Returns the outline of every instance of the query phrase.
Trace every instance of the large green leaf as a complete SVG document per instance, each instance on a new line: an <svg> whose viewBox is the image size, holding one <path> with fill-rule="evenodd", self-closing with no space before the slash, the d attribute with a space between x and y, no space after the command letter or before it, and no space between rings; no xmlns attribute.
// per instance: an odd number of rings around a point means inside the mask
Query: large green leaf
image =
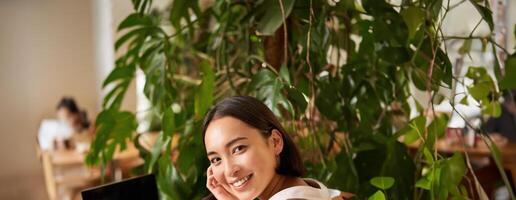
<svg viewBox="0 0 516 200"><path fill-rule="evenodd" d="M282 65L280 69L280 75L282 79L282 80L289 84L291 84L291 81L289 72L288 68L284 65Z"/></svg>
<svg viewBox="0 0 516 200"><path fill-rule="evenodd" d="M147 171L148 173L152 173L154 169L154 166L159 157L162 156L162 155L163 150L169 147L171 140L171 138L163 133L164 132L160 132L160 134L153 145L151 150L150 152L150 156L146 163ZM163 156L167 156L165 155L163 155Z"/></svg>
<svg viewBox="0 0 516 200"><path fill-rule="evenodd" d="M385 190L389 189L390 188L394 185L395 181L392 177L375 177L369 181L374 186L380 189Z"/></svg>
<svg viewBox="0 0 516 200"><path fill-rule="evenodd" d="M516 52L508 57L505 63L505 75L499 83L500 89L512 89L516 88Z"/></svg>
<svg viewBox="0 0 516 200"><path fill-rule="evenodd" d="M299 108L299 110L302 114L306 110L308 103L309 100L307 96L299 90L296 88L292 86L289 86L287 90L288 92L288 99L292 102L295 107Z"/></svg>
<svg viewBox="0 0 516 200"><path fill-rule="evenodd" d="M490 76L487 72L485 68L481 67L470 67L467 72L466 77L473 79L474 83L472 85L468 86L468 90L469 94L479 102L480 102L483 114L494 116L498 116L501 114L501 110L499 102L497 101L498 95L494 82Z"/></svg>
<svg viewBox="0 0 516 200"><path fill-rule="evenodd" d="M425 19L425 14L423 10L422 11L419 7L413 6L411 6L407 8L402 10L400 14L405 22L408 28L409 34L409 39L413 38L416 32L423 23Z"/></svg>
<svg viewBox="0 0 516 200"><path fill-rule="evenodd" d="M178 200L188 195L184 191L181 186L185 186L184 180L179 173L168 156L162 156L159 160L159 169L157 179L158 188L159 188L162 195L160 196L164 199L171 200Z"/></svg>
<svg viewBox="0 0 516 200"><path fill-rule="evenodd" d="M418 116L410 121L407 125L395 134L395 138L396 137L404 136L404 143L406 144L410 144L416 141L425 137L424 132L425 134L426 121L426 117L424 116Z"/></svg>
<svg viewBox="0 0 516 200"><path fill-rule="evenodd" d="M500 103L496 101L493 101L489 103L482 109L482 113L486 115L488 115L494 117L498 117L500 116L502 111L501 112L501 107Z"/></svg>
<svg viewBox="0 0 516 200"><path fill-rule="evenodd" d="M145 15L141 15L140 13L132 13L123 20L119 25L117 29L119 31L128 28L136 26L150 26L153 24L152 20L149 16Z"/></svg>
<svg viewBox="0 0 516 200"><path fill-rule="evenodd" d="M195 113L199 116L203 116L208 109L210 108L214 101L213 92L215 88L215 75L213 71L212 66L207 62L209 61L203 61L200 65L202 73L202 82L197 93L196 92L195 101Z"/></svg>
<svg viewBox="0 0 516 200"><path fill-rule="evenodd" d="M440 116L436 116L433 121L432 121L428 127L428 134L426 140L426 146L431 149L433 149L435 142L444 135L448 123L448 119L449 119L447 115L444 115Z"/></svg>
<svg viewBox="0 0 516 200"><path fill-rule="evenodd" d="M377 191L377 192L373 194L373 195L368 198L368 200L384 200L386 199L385 194L381 191Z"/></svg>
<svg viewBox="0 0 516 200"><path fill-rule="evenodd" d="M199 1L183 0L174 0L171 7L169 19L171 23L176 29L176 30L180 30L182 27L181 20L185 19L188 23L190 21L192 17L191 17L189 12L190 8L198 18L200 15Z"/></svg>
<svg viewBox="0 0 516 200"><path fill-rule="evenodd" d="M480 14L481 15L483 20L488 24L491 31L494 30L494 25L493 21L492 12L491 10L481 5L473 0L469 0L474 6ZM486 0L485 2L487 2Z"/></svg>
<svg viewBox="0 0 516 200"><path fill-rule="evenodd" d="M124 80L125 79L132 79L135 75L135 70L136 70L134 65L129 65L131 66L123 67L118 67L114 68L108 76L104 81L102 87L106 87L109 84L120 79Z"/></svg>
<svg viewBox="0 0 516 200"><path fill-rule="evenodd" d="M280 7L280 3L284 4L283 5L284 11L284 17L287 18L290 14L294 6L295 0L267 0L262 3L267 9L264 14L258 22L257 29L262 35L273 35L274 33L283 23L284 18Z"/></svg>
<svg viewBox="0 0 516 200"><path fill-rule="evenodd" d="M132 139L133 133L136 130L137 124L134 114L126 111L121 112L114 110L103 110L97 117L95 126L96 128L96 136L92 142L90 149L91 149L86 157L86 163L90 165L106 164L106 161L111 160L117 147L121 150L124 150L128 141Z"/></svg>
<svg viewBox="0 0 516 200"><path fill-rule="evenodd" d="M438 194L440 198L438 199L446 199L448 195L448 192L452 191L455 187L456 189L466 173L466 166L465 161L463 157L460 153L455 153L452 157L445 160L442 164L442 170L440 180L440 189Z"/></svg>

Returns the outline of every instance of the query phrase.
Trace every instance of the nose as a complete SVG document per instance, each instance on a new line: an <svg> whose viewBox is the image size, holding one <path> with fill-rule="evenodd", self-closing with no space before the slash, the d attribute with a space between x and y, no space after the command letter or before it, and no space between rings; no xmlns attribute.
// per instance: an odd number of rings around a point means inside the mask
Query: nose
<svg viewBox="0 0 516 200"><path fill-rule="evenodd" d="M240 166L232 160L227 160L225 167L225 172L227 177L236 177L240 171Z"/></svg>

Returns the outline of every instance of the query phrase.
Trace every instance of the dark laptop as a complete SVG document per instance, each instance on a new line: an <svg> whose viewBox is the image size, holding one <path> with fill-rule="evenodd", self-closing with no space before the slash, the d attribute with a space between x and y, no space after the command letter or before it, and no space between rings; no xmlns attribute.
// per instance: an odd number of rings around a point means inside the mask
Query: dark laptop
<svg viewBox="0 0 516 200"><path fill-rule="evenodd" d="M156 177L152 174L142 176L129 179L114 183L112 183L88 189L82 191L82 196L83 200L149 200L159 200L157 187L155 178Z"/></svg>

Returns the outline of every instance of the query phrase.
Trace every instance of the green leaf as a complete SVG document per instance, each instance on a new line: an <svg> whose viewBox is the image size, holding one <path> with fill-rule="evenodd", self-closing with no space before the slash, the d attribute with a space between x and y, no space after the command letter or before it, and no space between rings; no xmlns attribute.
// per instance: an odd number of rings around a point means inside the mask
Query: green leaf
<svg viewBox="0 0 516 200"><path fill-rule="evenodd" d="M199 6L198 1L184 0L174 0L171 7L169 19L172 24L176 29L176 30L180 30L181 28L181 19L184 19L189 22L191 18L189 11L191 9L197 17L200 17L200 10Z"/></svg>
<svg viewBox="0 0 516 200"><path fill-rule="evenodd" d="M501 114L501 107L500 103L496 101L492 101L492 102L487 103L487 105L483 106L482 113L483 114L488 115L494 117L499 117Z"/></svg>
<svg viewBox="0 0 516 200"><path fill-rule="evenodd" d="M163 130L164 134L168 136L171 136L173 133L176 127L175 122L175 115L172 109L172 107L168 107L170 108L165 109L162 120Z"/></svg>
<svg viewBox="0 0 516 200"><path fill-rule="evenodd" d="M385 190L386 190L392 187L393 186L395 182L394 178L390 177L376 177L372 179L371 178L370 182L372 185L380 189Z"/></svg>
<svg viewBox="0 0 516 200"><path fill-rule="evenodd" d="M466 166L465 161L461 153L455 153L452 157L447 159L443 161L441 169L440 184L440 191L441 191L440 195L443 200L448 196L446 191L450 191L454 188L458 187L458 186L466 173Z"/></svg>
<svg viewBox="0 0 516 200"><path fill-rule="evenodd" d="M213 105L214 98L213 93L215 89L215 75L211 66L208 62L209 61L203 61L200 65L202 72L202 82L200 86L199 87L199 91L196 93L195 98L195 112L197 116L204 116L204 115L209 108Z"/></svg>
<svg viewBox="0 0 516 200"><path fill-rule="evenodd" d="M96 123L96 136L92 142L90 149L91 149L86 157L86 163L89 165L107 164L106 162L112 158L115 148L120 146L120 150L125 150L126 142L131 139L134 131L136 130L137 124L136 118L133 113L125 111L121 112L116 110L104 110L97 116Z"/></svg>
<svg viewBox="0 0 516 200"><path fill-rule="evenodd" d="M284 96L283 98L281 91L283 87L283 86L278 79L275 79L275 80L264 86L260 88L257 95L258 99L264 100L264 104L268 106L273 112L276 116L282 116L280 111L278 108L278 103L283 100Z"/></svg>
<svg viewBox="0 0 516 200"><path fill-rule="evenodd" d="M254 75L253 75L251 83L249 84L252 90L258 89L259 88L266 84L270 84L271 82L275 80L275 76L273 72L267 69L261 69L259 72Z"/></svg>
<svg viewBox="0 0 516 200"><path fill-rule="evenodd" d="M133 4L133 8L134 10L138 10L138 9L140 6L141 0L131 0L132 4Z"/></svg>
<svg viewBox="0 0 516 200"><path fill-rule="evenodd" d="M283 80L290 85L291 84L290 75L288 69L286 65L282 65L280 69L280 75Z"/></svg>
<svg viewBox="0 0 516 200"><path fill-rule="evenodd" d="M469 67L468 71L465 76L474 80L474 84L468 87L468 91L471 96L478 101L481 102L487 99L487 98L491 92L496 92L493 81L487 72L485 68L481 67Z"/></svg>
<svg viewBox="0 0 516 200"><path fill-rule="evenodd" d="M134 65L130 65L126 67L118 67L114 68L108 76L104 81L102 86L103 88L105 87L112 82L113 82L120 79L132 79L135 75L135 70L136 70Z"/></svg>
<svg viewBox="0 0 516 200"><path fill-rule="evenodd" d="M148 167L147 172L150 173L151 173L154 168L154 166L156 162L161 154L164 148L168 148L168 147L170 144L171 138L166 136L167 135L163 132L160 132L160 134L153 145L151 150L150 153L150 158L147 163L146 163Z"/></svg>
<svg viewBox="0 0 516 200"><path fill-rule="evenodd" d="M423 146L423 155L425 159L425 161L429 164L433 164L434 162L434 158L432 154L429 149L425 146L424 148Z"/></svg>
<svg viewBox="0 0 516 200"><path fill-rule="evenodd" d="M418 116L410 121L407 125L395 134L396 137L403 136L404 136L404 140L403 142L408 145L416 141L422 137L424 136L425 129L426 125L426 117L424 116Z"/></svg>
<svg viewBox="0 0 516 200"><path fill-rule="evenodd" d="M378 51L379 57L393 64L402 64L409 61L410 59L410 57L408 51L403 47L385 47Z"/></svg>
<svg viewBox="0 0 516 200"><path fill-rule="evenodd" d="M501 90L512 89L516 88L516 52L508 57L505 63L505 75L502 79L499 84Z"/></svg>
<svg viewBox="0 0 516 200"><path fill-rule="evenodd" d="M489 93L490 91L490 86L489 84L484 82L485 83L479 83L469 87L468 90L469 94L475 99L478 101L481 101L485 99Z"/></svg>
<svg viewBox="0 0 516 200"><path fill-rule="evenodd" d="M126 17L119 25L117 29L119 31L123 29L124 29L135 26L151 26L152 24L152 19L147 16L142 15L138 13L133 13Z"/></svg>
<svg viewBox="0 0 516 200"><path fill-rule="evenodd" d="M425 15L424 11L419 8L420 7L411 6L406 9L403 9L400 14L405 22L408 28L409 32L409 40L413 38L416 32L425 19Z"/></svg>
<svg viewBox="0 0 516 200"><path fill-rule="evenodd" d="M427 180L427 179L423 177L424 178L419 179L416 183L416 187L421 188L426 190L430 190L431 188L431 182Z"/></svg>
<svg viewBox="0 0 516 200"><path fill-rule="evenodd" d="M280 7L279 3L282 2L283 4L285 19L289 16L291 12L295 2L295 0L268 0L262 3L267 8L264 15L259 19L257 27L258 32L263 35L273 35L276 30L283 24L283 16Z"/></svg>
<svg viewBox="0 0 516 200"><path fill-rule="evenodd" d="M436 140L440 138L444 135L449 119L447 115L443 115L441 116L436 116L429 126L428 127L428 133L427 137L426 144L425 144L428 148L433 149Z"/></svg>
<svg viewBox="0 0 516 200"><path fill-rule="evenodd" d="M160 29L155 27L143 27L141 28L137 28L133 29L126 33L116 40L115 45L115 50L117 50L124 44L129 41L139 43L143 43L146 38L147 40L147 37L152 35L156 33L156 32L160 32ZM135 38L135 41L130 39Z"/></svg>
<svg viewBox="0 0 516 200"><path fill-rule="evenodd" d="M458 51L460 55L464 55L469 53L471 49L472 40L471 39L467 39L465 40L464 40L463 44L459 49Z"/></svg>
<svg viewBox="0 0 516 200"><path fill-rule="evenodd" d="M288 98L293 102L295 106L297 106L303 114L306 109L308 102L309 101L307 96L296 88L292 86L289 86L287 92L288 90Z"/></svg>
<svg viewBox="0 0 516 200"><path fill-rule="evenodd" d="M467 105L468 105L468 96L466 95L460 100L460 104Z"/></svg>
<svg viewBox="0 0 516 200"><path fill-rule="evenodd" d="M368 198L368 200L384 200L386 199L385 194L381 191L380 190L378 191Z"/></svg>
<svg viewBox="0 0 516 200"><path fill-rule="evenodd" d="M428 76L427 75L423 70L419 69L413 69L411 75L411 79L415 87L420 90L425 91L426 89L426 81L428 80Z"/></svg>
<svg viewBox="0 0 516 200"><path fill-rule="evenodd" d="M472 0L469 1L474 5L474 6L480 14L481 15L483 20L488 24L491 31L495 30L494 29L494 25L493 21L492 12L491 10L485 7L480 5L476 2Z"/></svg>
<svg viewBox="0 0 516 200"><path fill-rule="evenodd" d="M182 199L186 194L182 190L180 186L185 184L184 181L178 172L172 161L170 160L169 156L161 156L158 162L159 164L159 169L158 173L157 180L158 187L162 193L162 195L169 199Z"/></svg>

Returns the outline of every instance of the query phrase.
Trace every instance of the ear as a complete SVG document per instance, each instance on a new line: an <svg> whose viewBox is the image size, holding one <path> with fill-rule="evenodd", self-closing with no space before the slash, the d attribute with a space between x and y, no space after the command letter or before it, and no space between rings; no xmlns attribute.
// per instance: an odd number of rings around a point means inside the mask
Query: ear
<svg viewBox="0 0 516 200"><path fill-rule="evenodd" d="M273 129L271 133L271 137L270 135L269 140L270 141L274 151L275 155L279 155L282 152L284 143L282 135L283 134L276 129Z"/></svg>

